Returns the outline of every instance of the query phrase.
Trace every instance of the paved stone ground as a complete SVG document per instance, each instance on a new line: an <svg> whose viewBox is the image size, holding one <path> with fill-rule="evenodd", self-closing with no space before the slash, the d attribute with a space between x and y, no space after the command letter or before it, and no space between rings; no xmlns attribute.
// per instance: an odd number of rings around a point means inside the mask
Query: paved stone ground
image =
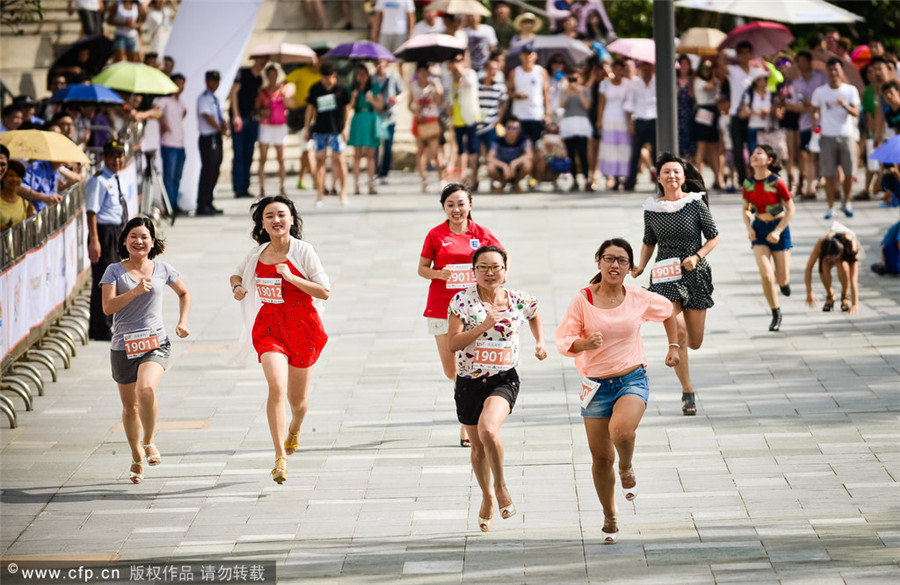
<svg viewBox="0 0 900 585"><path fill-rule="evenodd" d="M226 275L251 246L246 200L219 199L227 214L220 218L184 218L166 231L168 250L163 258L181 270L194 298L189 341L175 341L171 366L159 389L162 466L145 469L146 480L136 487L127 482L128 450L119 424L120 406L103 343L78 348L78 357L15 430L0 429L3 558L158 560L275 559L280 583L760 583L900 583L900 278L878 278L868 271L878 239L897 213L861 203L851 221L869 252L861 273L861 309L856 316L810 310L803 305L802 271L811 246L830 224L821 218L824 203L801 203L794 224L794 296L783 300L783 332L767 332L769 317L734 195L715 195L712 206L723 240L711 257L717 291L704 347L691 356L699 407L698 417L682 417L676 376L662 364L665 340L661 325L644 327L652 389L650 406L639 429L635 466L642 494L631 504L618 494L621 540L614 546L599 545L602 514L591 481L589 456L576 398L579 380L572 361L553 352L543 363L533 360L525 334L520 402L503 429L509 485L520 513L484 535L477 530L478 493L465 450L459 447L450 382L442 378L434 344L422 319L427 284L415 274L425 232L443 218L436 193L420 195L413 176L396 176L378 197L355 197L345 210L332 198L316 210L311 192L293 193L305 219L304 237L315 245L334 285L324 321L331 339L314 374L310 410L284 486L270 480L273 455L265 417L265 383L259 365L231 366L225 360L239 333L238 307L229 294ZM602 239L619 234L639 246L644 190L638 194L477 196L473 216L496 233L513 255L510 284L540 297L548 342L573 293L596 271L592 255ZM166 297L167 324L174 328L175 296Z"/></svg>

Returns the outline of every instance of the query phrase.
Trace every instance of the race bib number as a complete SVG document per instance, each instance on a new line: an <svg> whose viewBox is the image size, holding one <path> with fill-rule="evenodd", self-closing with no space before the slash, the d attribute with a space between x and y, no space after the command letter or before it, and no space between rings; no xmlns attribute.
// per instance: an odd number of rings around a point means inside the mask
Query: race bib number
<svg viewBox="0 0 900 585"><path fill-rule="evenodd" d="M676 257L659 261L654 265L651 271L651 282L657 284L662 283L679 281L682 277L682 271L681 260Z"/></svg>
<svg viewBox="0 0 900 585"><path fill-rule="evenodd" d="M451 289L465 289L476 284L475 275L470 264L449 264L445 266L452 271L450 277L446 282L446 288Z"/></svg>
<svg viewBox="0 0 900 585"><path fill-rule="evenodd" d="M484 340L476 340L473 361L473 366L494 370L506 370L513 366L513 350L511 341L507 340L498 341Z"/></svg>
<svg viewBox="0 0 900 585"><path fill-rule="evenodd" d="M158 332L152 332L148 329L124 335L124 340L126 355L128 359L136 359L151 351L160 348Z"/></svg>
<svg viewBox="0 0 900 585"><path fill-rule="evenodd" d="M585 376L582 380L581 390L579 396L582 408L587 408L598 390L601 384L590 379Z"/></svg>
<svg viewBox="0 0 900 585"><path fill-rule="evenodd" d="M335 94L329 94L318 97L317 102L317 111L320 113L328 112L337 109L337 102Z"/></svg>
<svg viewBox="0 0 900 585"><path fill-rule="evenodd" d="M277 304L281 304L285 302L282 296L282 278L257 278L257 289L260 300L264 303Z"/></svg>
<svg viewBox="0 0 900 585"><path fill-rule="evenodd" d="M695 120L699 124L707 126L712 126L714 121L714 113L709 110L700 108L696 111Z"/></svg>

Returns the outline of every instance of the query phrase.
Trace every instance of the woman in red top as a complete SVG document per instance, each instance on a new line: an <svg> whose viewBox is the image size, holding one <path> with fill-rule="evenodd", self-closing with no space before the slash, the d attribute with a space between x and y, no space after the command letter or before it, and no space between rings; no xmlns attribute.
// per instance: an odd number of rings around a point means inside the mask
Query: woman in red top
<svg viewBox="0 0 900 585"><path fill-rule="evenodd" d="M445 376L455 382L457 374L455 353L450 350L448 342L448 307L453 296L461 290L475 285L475 276L472 270L471 256L475 250L486 245L502 246L489 230L474 223L471 219L472 198L469 189L460 183L449 183L442 189L440 201L447 217L446 221L433 228L426 237L420 257L417 275L431 281L424 315L428 322L429 333L434 335ZM460 429L460 445L466 447L471 446L465 428Z"/></svg>
<svg viewBox="0 0 900 585"><path fill-rule="evenodd" d="M788 225L795 212L794 204L787 187L777 174L781 167L777 163L777 155L771 146L759 145L751 152L750 165L754 175L743 182L743 218L760 273L764 294L772 312L772 320L769 327L769 331L779 331L782 319L776 288L776 282L784 296L790 296L791 291L789 281L791 237Z"/></svg>
<svg viewBox="0 0 900 585"><path fill-rule="evenodd" d="M328 339L314 302L329 299L330 282L313 247L300 239L302 223L292 201L286 197L276 196L261 200L253 206L254 228L251 235L260 245L252 250L229 278L234 298L242 302L245 330L242 340L242 347L251 340L268 382L267 417L276 455L276 464L272 472L273 480L280 484L286 480L287 466L286 456L298 450L300 429L308 408L307 392L311 371ZM285 396L289 402L292 415L285 440Z"/></svg>
<svg viewBox="0 0 900 585"><path fill-rule="evenodd" d="M296 107L293 97L294 85L284 83L284 74L279 65L270 62L263 71L267 82L259 91L256 101L256 108L260 120L258 141L260 149L260 158L258 168L258 172L260 188L260 198L265 197L265 168L269 146L274 146L279 167L279 179L280 195L286 195L285 186L285 179L284 144L287 134L287 128L286 109Z"/></svg>

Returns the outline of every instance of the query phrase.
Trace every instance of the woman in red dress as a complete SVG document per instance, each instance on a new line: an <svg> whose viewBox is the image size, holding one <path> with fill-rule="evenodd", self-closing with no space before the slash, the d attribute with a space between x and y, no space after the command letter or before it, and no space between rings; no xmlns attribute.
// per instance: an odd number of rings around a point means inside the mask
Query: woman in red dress
<svg viewBox="0 0 900 585"><path fill-rule="evenodd" d="M254 225L252 236L260 245L253 249L229 278L235 300L241 301L245 327L241 339L241 354L248 354L251 341L261 363L269 386L267 416L276 455L276 464L272 472L273 480L280 484L287 478L287 456L298 450L300 428L308 408L307 390L311 371L327 340L316 305L330 296L330 282L312 246L301 239L302 222L291 200L281 195L262 199L251 208ZM292 417L285 436L285 396L290 405Z"/></svg>

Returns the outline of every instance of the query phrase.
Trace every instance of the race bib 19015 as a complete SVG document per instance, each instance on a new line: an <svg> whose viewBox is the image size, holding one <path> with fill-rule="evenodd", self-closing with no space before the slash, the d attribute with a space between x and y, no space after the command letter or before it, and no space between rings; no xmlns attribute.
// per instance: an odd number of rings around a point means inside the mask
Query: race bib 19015
<svg viewBox="0 0 900 585"><path fill-rule="evenodd" d="M651 282L655 284L678 281L682 278L682 269L681 260L676 257L659 261L654 265L651 271Z"/></svg>

